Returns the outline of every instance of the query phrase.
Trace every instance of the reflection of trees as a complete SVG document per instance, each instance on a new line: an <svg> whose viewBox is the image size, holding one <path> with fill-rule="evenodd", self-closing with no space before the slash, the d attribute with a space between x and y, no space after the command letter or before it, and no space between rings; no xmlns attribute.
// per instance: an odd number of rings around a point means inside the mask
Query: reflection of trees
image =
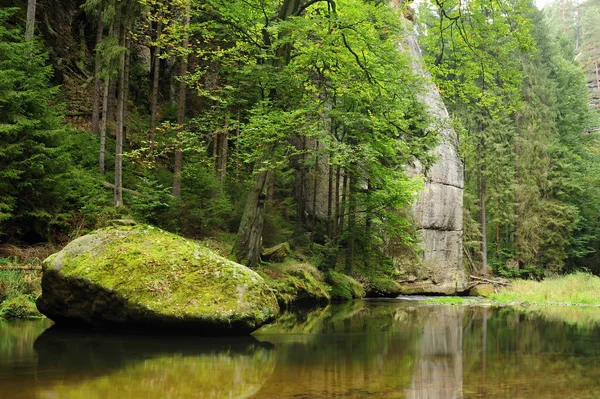
<svg viewBox="0 0 600 399"><path fill-rule="evenodd" d="M46 397L83 397L87 398L112 397L246 398L257 392L272 372L276 362L276 353L272 345L260 342L250 337L225 339L182 337L162 337L96 334L85 332L68 332L51 329L40 336L34 345L39 356L38 375L42 377L50 372L51 381L38 383L37 392Z"/></svg>
<svg viewBox="0 0 600 399"><path fill-rule="evenodd" d="M587 325L582 321L595 318L588 313L581 315L581 309L575 308L519 309L509 308L488 310L487 324L483 323L484 309L470 308L465 311L463 362L464 372L464 392L478 393L477 397L494 398L596 398L600 397L600 329L593 324ZM483 326L487 326L487 334L483 334ZM485 380L481 377L485 366ZM580 319L579 323L571 322Z"/></svg>
<svg viewBox="0 0 600 399"><path fill-rule="evenodd" d="M308 398L355 397L377 397L394 398L403 397L403 388L409 384L413 365L412 354L419 340L417 332L422 324L420 313L415 307L398 306L398 302L385 302L358 301L350 303L331 305L326 311L298 312L287 314L273 324L258 331L255 335L260 340L265 339L277 346L278 364L273 376L255 397L260 398L289 398L301 394Z"/></svg>

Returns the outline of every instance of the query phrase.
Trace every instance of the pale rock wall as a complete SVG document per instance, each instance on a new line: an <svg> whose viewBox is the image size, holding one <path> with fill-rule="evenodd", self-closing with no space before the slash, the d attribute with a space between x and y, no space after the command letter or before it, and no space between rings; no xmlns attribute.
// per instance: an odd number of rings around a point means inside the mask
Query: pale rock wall
<svg viewBox="0 0 600 399"><path fill-rule="evenodd" d="M424 188L414 206L414 215L421 240L421 265L407 265L405 259L397 259L396 265L401 275L399 280L405 293L425 293L448 294L464 291L466 287L466 277L462 262L463 205L464 171L462 162L458 154L458 141L457 134L451 126L448 113L440 95L427 72L422 67L420 50L415 35L410 35L403 44L412 57L412 69L423 78L426 86L420 97L432 119L430 129L436 131L440 136L440 144L433 150L438 160L426 171L421 164L416 163L409 172L413 175L424 175Z"/></svg>

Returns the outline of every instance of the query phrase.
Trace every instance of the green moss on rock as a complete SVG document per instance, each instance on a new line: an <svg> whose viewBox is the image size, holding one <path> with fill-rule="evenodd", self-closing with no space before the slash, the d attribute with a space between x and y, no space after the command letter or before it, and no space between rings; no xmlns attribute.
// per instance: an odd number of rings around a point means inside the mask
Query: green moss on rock
<svg viewBox="0 0 600 399"><path fill-rule="evenodd" d="M39 310L55 321L83 323L98 326L115 326L151 328L182 326L208 334L218 333L245 334L274 319L279 311L276 298L262 278L252 270L219 256L197 243L150 226L120 226L102 229L73 241L62 250L46 259L43 266L42 295L37 302Z"/></svg>
<svg viewBox="0 0 600 399"><path fill-rule="evenodd" d="M342 301L363 298L365 295L365 291L362 285L357 281L351 277L341 273L332 270L327 273L327 281L331 286L330 294L332 300Z"/></svg>
<svg viewBox="0 0 600 399"><path fill-rule="evenodd" d="M275 295L280 306L286 308L295 303L313 304L328 303L330 299L329 286L325 283L323 275L312 265L304 263L272 266L265 266L257 270L262 277L263 277Z"/></svg>

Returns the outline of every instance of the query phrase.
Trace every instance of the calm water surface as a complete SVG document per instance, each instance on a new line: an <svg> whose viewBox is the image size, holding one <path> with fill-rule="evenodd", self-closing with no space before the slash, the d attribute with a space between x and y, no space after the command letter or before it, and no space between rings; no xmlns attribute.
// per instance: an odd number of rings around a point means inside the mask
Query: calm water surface
<svg viewBox="0 0 600 399"><path fill-rule="evenodd" d="M571 308L521 309L495 309L455 306L429 306L392 300L388 301L361 301L315 309L285 313L278 321L255 332L254 337L223 339L113 335L58 330L47 320L20 322L0 322L0 398L301 398L441 398L600 398L600 311L596 309Z"/></svg>

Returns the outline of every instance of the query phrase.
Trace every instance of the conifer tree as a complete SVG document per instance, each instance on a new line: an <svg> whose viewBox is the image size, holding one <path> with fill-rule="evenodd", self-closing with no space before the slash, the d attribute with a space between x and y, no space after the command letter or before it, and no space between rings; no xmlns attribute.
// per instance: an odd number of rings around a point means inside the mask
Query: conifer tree
<svg viewBox="0 0 600 399"><path fill-rule="evenodd" d="M22 30L10 22L15 9L0 9L0 236L7 234L18 236L29 230L42 237L48 234L48 226L53 217L52 213L60 203L60 193L55 192L57 185L69 166L69 157L59 149L59 139L62 131L58 110L55 105L58 90L49 86L51 67L46 65L48 56L41 52L39 44L33 39L26 41Z"/></svg>

